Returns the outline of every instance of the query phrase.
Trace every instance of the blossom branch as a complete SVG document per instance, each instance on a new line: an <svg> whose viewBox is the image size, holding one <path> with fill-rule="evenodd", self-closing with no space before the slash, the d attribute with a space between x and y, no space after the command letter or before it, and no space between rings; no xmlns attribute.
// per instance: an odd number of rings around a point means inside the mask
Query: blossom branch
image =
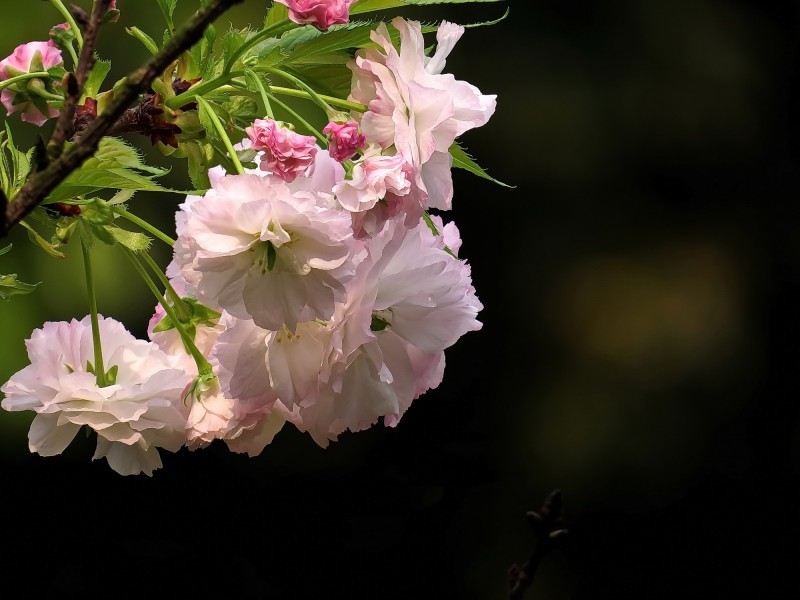
<svg viewBox="0 0 800 600"><path fill-rule="evenodd" d="M508 600L522 600L533 579L534 574L544 556L560 541L568 534L568 530L564 527L564 509L562 497L560 490L554 490L547 497L538 512L530 511L526 515L536 537L535 545L528 559L521 567L515 564L508 569Z"/></svg>
<svg viewBox="0 0 800 600"><path fill-rule="evenodd" d="M48 164L46 168L32 175L6 208L4 221L0 230L0 236L6 235L8 231L28 214L73 171L96 152L99 143L138 96L145 91L152 81L186 50L200 40L206 27L234 5L245 0L213 0L199 10L182 26L159 52L138 69L131 73L117 92L111 104L92 123L72 148Z"/></svg>
<svg viewBox="0 0 800 600"><path fill-rule="evenodd" d="M68 73L65 79L65 100L63 108L57 122L56 127L47 147L47 157L50 161L58 159L62 153L66 140L70 139L74 132L73 121L77 104L82 93L89 74L95 62L94 55L100 28L103 18L109 7L111 0L95 0L91 17L85 31L83 44L74 75Z"/></svg>

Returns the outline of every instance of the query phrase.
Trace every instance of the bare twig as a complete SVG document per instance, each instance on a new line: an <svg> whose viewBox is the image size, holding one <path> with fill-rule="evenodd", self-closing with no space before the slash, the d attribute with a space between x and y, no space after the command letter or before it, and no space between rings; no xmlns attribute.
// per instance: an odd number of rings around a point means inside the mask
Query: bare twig
<svg viewBox="0 0 800 600"><path fill-rule="evenodd" d="M200 9L177 31L160 52L126 78L125 82L116 93L113 102L91 124L71 149L52 162L43 170L33 174L6 208L4 225L0 230L0 235L4 235L31 211L73 171L94 154L100 141L141 93L145 91L154 78L158 76L175 60L202 37L205 28L228 9L245 0L212 0L208 5Z"/></svg>
<svg viewBox="0 0 800 600"><path fill-rule="evenodd" d="M65 141L71 138L73 131L73 122L76 106L81 96L89 74L95 62L94 53L101 24L112 0L95 0L91 16L83 36L84 41L74 76L68 73L65 79L65 102L54 131L47 148L47 157L49 161L57 160L63 151Z"/></svg>
<svg viewBox="0 0 800 600"><path fill-rule="evenodd" d="M548 495L538 512L531 511L526 514L528 521L534 532L536 539L534 547L528 559L521 567L514 563L508 572L508 600L522 600L533 580L533 576L542 559L555 545L566 537L568 531L564 526L564 509L562 497L560 490L555 490Z"/></svg>

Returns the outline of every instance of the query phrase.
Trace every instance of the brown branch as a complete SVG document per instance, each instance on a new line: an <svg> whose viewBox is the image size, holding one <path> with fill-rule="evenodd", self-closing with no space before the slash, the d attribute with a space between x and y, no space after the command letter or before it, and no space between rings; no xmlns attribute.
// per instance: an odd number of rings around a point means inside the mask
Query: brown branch
<svg viewBox="0 0 800 600"><path fill-rule="evenodd" d="M94 54L100 29L104 16L108 10L111 0L95 0L91 17L83 35L84 40L74 77L68 73L64 80L65 86L65 101L54 132L47 147L47 155L48 161L56 160L62 154L65 142L73 135L73 123L76 107L95 61Z"/></svg>
<svg viewBox="0 0 800 600"><path fill-rule="evenodd" d="M515 564L508 570L508 600L522 600L533 579L534 574L544 556L559 542L565 538L569 531L564 526L564 508L560 490L555 490L548 495L538 512L530 511L526 515L536 537L535 545L528 559L521 567Z"/></svg>
<svg viewBox="0 0 800 600"><path fill-rule="evenodd" d="M101 140L139 95L145 91L154 78L159 75L186 50L200 40L206 27L231 7L245 0L213 0L195 13L174 35L161 51L138 69L128 75L125 82L117 92L112 102L87 129L71 149L52 162L43 170L33 174L6 208L4 225L0 231L0 236L4 235L30 212L73 171L94 154Z"/></svg>

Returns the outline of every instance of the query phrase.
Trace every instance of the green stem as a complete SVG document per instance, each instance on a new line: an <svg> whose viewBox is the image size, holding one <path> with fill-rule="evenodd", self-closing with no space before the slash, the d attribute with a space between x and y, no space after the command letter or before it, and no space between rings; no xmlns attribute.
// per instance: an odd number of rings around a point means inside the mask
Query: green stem
<svg viewBox="0 0 800 600"><path fill-rule="evenodd" d="M330 105L340 107L346 109L364 113L368 111L368 106L322 94L317 95ZM271 93L290 96L301 98L310 98L310 95L304 91L291 88L287 88L276 86L270 86Z"/></svg>
<svg viewBox="0 0 800 600"><path fill-rule="evenodd" d="M9 86L24 80L38 78L52 78L48 72L36 72L34 73L27 73L16 76L5 80L0 83L0 90L1 90ZM63 97L59 99L63 99Z"/></svg>
<svg viewBox="0 0 800 600"><path fill-rule="evenodd" d="M173 109L179 108L192 101L197 97L204 95L226 84L236 77L244 75L244 72L228 73L207 81L203 81L196 84L183 93L176 96L165 102L166 106Z"/></svg>
<svg viewBox="0 0 800 600"><path fill-rule="evenodd" d="M173 308L165 299L152 279L139 261L134 252L129 249L123 247L123 250L131 262L135 269L145 282L158 301L162 306L174 325L180 336L187 350L194 359L197 366L199 375L204 376L213 375L213 368L199 350L193 340L186 331Z"/></svg>
<svg viewBox="0 0 800 600"><path fill-rule="evenodd" d="M202 97L198 95L197 100L200 107L207 113L228 151L231 159L239 175L244 174L244 169L233 146L230 139L221 122L213 109L207 101Z"/></svg>
<svg viewBox="0 0 800 600"><path fill-rule="evenodd" d="M99 326L95 284L93 274L90 252L85 242L81 241L88 297L89 301L93 343L94 357L94 367L96 380L98 387L107 387L106 374L103 360Z"/></svg>
<svg viewBox="0 0 800 600"><path fill-rule="evenodd" d="M260 78L252 71L246 71L246 79L251 82L255 82L255 85L258 89L265 108L266 116L271 119L274 119L274 115L269 97Z"/></svg>
<svg viewBox="0 0 800 600"><path fill-rule="evenodd" d="M264 67L260 70L283 78L293 83L299 88L307 92L309 96L329 117L335 112L328 103L309 86L299 78L285 71L270 67Z"/></svg>
<svg viewBox="0 0 800 600"><path fill-rule="evenodd" d="M67 49L70 55L71 59L73 63L73 68L76 70L78 65L79 59L71 42L67 45Z"/></svg>
<svg viewBox="0 0 800 600"><path fill-rule="evenodd" d="M177 315L183 324L191 318L191 314L187 314L188 312L183 300L178 294L167 277L150 255L146 252L140 253L151 270L157 276L167 293L167 295L171 301Z"/></svg>
<svg viewBox="0 0 800 600"><path fill-rule="evenodd" d="M79 28L72 15L64 5L61 0L50 0L51 4L58 10L65 19L73 32L78 43L79 49L82 49L83 45L83 39L80 28Z"/></svg>
<svg viewBox="0 0 800 600"><path fill-rule="evenodd" d="M174 109L189 103L198 95L206 95L212 92L221 90L230 82L233 87L248 89L244 85L233 80L247 75L246 71L234 71L207 81L198 83L185 92L169 100L165 104L169 107ZM317 96L332 106L364 113L369 108L365 105L323 94L317 94ZM274 86L270 86L270 93L300 98L311 99L311 94L303 90ZM266 69L257 67L252 70L258 72Z"/></svg>
<svg viewBox="0 0 800 600"><path fill-rule="evenodd" d="M112 211L119 215L142 228L167 244L173 247L176 241L163 232L142 219L119 206L112 206Z"/></svg>
<svg viewBox="0 0 800 600"><path fill-rule="evenodd" d="M316 137L322 147L327 149L328 143L327 139L304 119L295 111L273 95L272 94L268 94L272 101L289 113L297 122L301 124Z"/></svg>
<svg viewBox="0 0 800 600"><path fill-rule="evenodd" d="M224 72L228 72L235 64L238 59L248 50L262 41L276 34L283 33L284 30L294 25L289 19L284 19L262 30L249 39L229 57L224 66Z"/></svg>
<svg viewBox="0 0 800 600"><path fill-rule="evenodd" d="M48 92L44 90L40 90L35 92L35 94L47 100L59 101L64 102L64 97L59 95Z"/></svg>

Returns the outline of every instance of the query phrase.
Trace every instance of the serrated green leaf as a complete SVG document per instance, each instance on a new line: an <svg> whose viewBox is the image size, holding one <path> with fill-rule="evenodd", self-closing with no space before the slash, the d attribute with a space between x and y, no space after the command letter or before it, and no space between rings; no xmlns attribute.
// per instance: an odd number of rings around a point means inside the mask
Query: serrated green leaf
<svg viewBox="0 0 800 600"><path fill-rule="evenodd" d="M60 184L46 199L43 204L57 202L71 198L96 192L103 189L127 190L159 192L169 192L174 191L163 187L150 179L127 169L117 168L112 169L98 168L82 168L75 171Z"/></svg>
<svg viewBox="0 0 800 600"><path fill-rule="evenodd" d="M335 97L345 98L350 94L352 77L352 72L344 65L312 64L303 64L301 65L292 65L293 72L302 79L317 92L323 94Z"/></svg>
<svg viewBox="0 0 800 600"><path fill-rule="evenodd" d="M361 0L350 7L349 15L353 15L372 11L376 11L412 5L456 4L496 2L503 0Z"/></svg>
<svg viewBox="0 0 800 600"><path fill-rule="evenodd" d="M173 21L173 17L176 6L178 0L156 0L167 23L170 28L174 28Z"/></svg>
<svg viewBox="0 0 800 600"><path fill-rule="evenodd" d="M242 47L247 40L254 32L247 28L239 30L232 29L221 38L220 43L222 60L226 63L229 58L234 55L237 50ZM232 69L241 63L241 56L234 65L230 65Z"/></svg>
<svg viewBox="0 0 800 600"><path fill-rule="evenodd" d="M134 252L147 251L150 247L152 242L151 238L144 234L139 232L133 232L114 226L106 226L107 230L116 242Z"/></svg>
<svg viewBox="0 0 800 600"><path fill-rule="evenodd" d="M17 192L24 184L30 172L33 148L26 153L21 151L15 146L13 136L7 121L5 124L5 138L0 145L0 177L0 183L7 198L13 198Z"/></svg>
<svg viewBox="0 0 800 600"><path fill-rule="evenodd" d="M83 235L82 238L88 247L90 248L94 247L94 240L96 239L107 245L111 246L115 245L115 240L110 231L111 227L106 225L101 225L87 224L81 231Z"/></svg>
<svg viewBox="0 0 800 600"><path fill-rule="evenodd" d="M33 292L40 283L33 284L29 284L18 280L16 274L10 274L8 275L0 275L0 300L7 301L13 296L18 295L25 295Z"/></svg>
<svg viewBox="0 0 800 600"><path fill-rule="evenodd" d="M458 143L455 143L448 149L453 159L452 166L458 168L466 170L480 177L488 180L505 187L513 189L515 187L502 182L488 175L485 170L476 163Z"/></svg>
<svg viewBox="0 0 800 600"><path fill-rule="evenodd" d="M111 62L101 60L95 56L95 62L90 71L81 97L81 104L88 98L95 98L99 92L102 85L111 68Z"/></svg>
<svg viewBox="0 0 800 600"><path fill-rule="evenodd" d="M288 18L288 8L284 5L274 1L267 13L264 24L265 28Z"/></svg>
<svg viewBox="0 0 800 600"><path fill-rule="evenodd" d="M82 165L89 168L117 168L134 169L146 172L155 176L165 176L170 170L151 166L145 164L138 149L119 138L111 137L105 137L101 141L95 154Z"/></svg>
<svg viewBox="0 0 800 600"><path fill-rule="evenodd" d="M81 213L81 218L88 223L95 225L107 225L113 222L114 218L114 214L108 203L101 199L95 198L88 204L82 206Z"/></svg>
<svg viewBox="0 0 800 600"><path fill-rule="evenodd" d="M129 201L135 194L137 190L131 190L121 190L114 195L107 203L109 205L116 205L123 204Z"/></svg>

